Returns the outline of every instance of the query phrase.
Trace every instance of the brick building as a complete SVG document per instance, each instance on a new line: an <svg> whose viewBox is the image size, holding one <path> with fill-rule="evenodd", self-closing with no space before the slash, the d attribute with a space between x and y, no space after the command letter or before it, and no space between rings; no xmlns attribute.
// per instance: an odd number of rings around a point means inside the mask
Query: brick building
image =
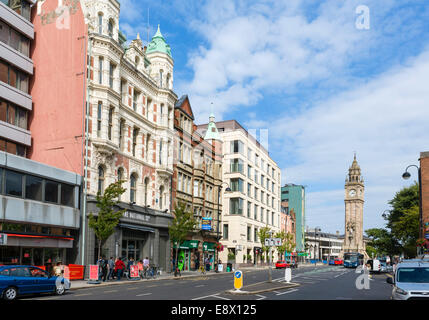
<svg viewBox="0 0 429 320"><path fill-rule="evenodd" d="M222 181L222 142L219 136L212 134L204 137L196 131L197 127L194 123L194 117L188 96L184 95L176 102L174 112L175 142L174 160L175 158L172 188L173 205L183 203L188 211L192 211L197 222L197 228L179 248L179 260L183 261L183 270L190 270L202 266L205 258L214 261L215 257L215 246L222 234L218 228L220 224L219 214L222 210L222 204L219 198L219 192ZM212 124L214 124L214 118L210 118Z"/></svg>
<svg viewBox="0 0 429 320"><path fill-rule="evenodd" d="M429 152L421 152L420 155L421 182L422 194L422 216L423 228L421 228L422 232L421 237L429 237Z"/></svg>

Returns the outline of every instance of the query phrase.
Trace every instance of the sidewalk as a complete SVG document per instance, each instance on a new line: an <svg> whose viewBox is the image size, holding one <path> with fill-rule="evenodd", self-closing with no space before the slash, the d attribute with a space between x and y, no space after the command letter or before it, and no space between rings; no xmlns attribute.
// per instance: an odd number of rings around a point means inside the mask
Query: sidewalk
<svg viewBox="0 0 429 320"><path fill-rule="evenodd" d="M98 284L91 284L87 282L90 280L75 280L71 281L71 285L70 290L75 290L89 288L93 288L103 286L107 286L127 284L134 284L142 282L150 281L171 280L178 280L186 278L195 277L202 277L222 275L229 274L233 277L233 272L221 272L217 273L213 271L210 271L204 274L198 271L183 271L180 276L174 277L174 273L163 273L155 279L147 279L129 280L125 278L121 279L121 281L113 280L104 282L102 281ZM261 270L268 269L268 266L258 266L254 267L244 267L239 270L243 271L256 270ZM300 264L298 268L314 267L314 264ZM261 288L252 288L252 292L256 290L264 290L264 288L271 285L264 285L266 286L260 285ZM322 264L318 264L317 267L323 266ZM279 288L275 288L274 290ZM279 283L276 284L279 285Z"/></svg>

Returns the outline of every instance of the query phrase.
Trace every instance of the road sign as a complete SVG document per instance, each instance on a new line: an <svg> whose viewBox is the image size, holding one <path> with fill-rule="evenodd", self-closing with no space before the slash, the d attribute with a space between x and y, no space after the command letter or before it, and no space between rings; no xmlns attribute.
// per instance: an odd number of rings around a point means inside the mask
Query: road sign
<svg viewBox="0 0 429 320"><path fill-rule="evenodd" d="M234 272L234 287L236 290L240 290L242 288L243 284L243 273L240 271L238 270Z"/></svg>
<svg viewBox="0 0 429 320"><path fill-rule="evenodd" d="M275 238L273 239L274 241L274 245L277 246L281 246L282 240L281 238Z"/></svg>
<svg viewBox="0 0 429 320"><path fill-rule="evenodd" d="M270 247L274 245L274 243L273 239L269 238L265 239L265 246Z"/></svg>

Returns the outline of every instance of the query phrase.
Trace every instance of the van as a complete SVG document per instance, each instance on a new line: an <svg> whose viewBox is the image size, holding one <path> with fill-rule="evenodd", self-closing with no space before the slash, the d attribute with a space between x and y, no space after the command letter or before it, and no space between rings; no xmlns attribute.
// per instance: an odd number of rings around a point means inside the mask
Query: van
<svg viewBox="0 0 429 320"><path fill-rule="evenodd" d="M371 267L370 268L370 272L373 273L380 273L381 271L381 264L379 260L377 259L371 259L367 261L367 265L368 263Z"/></svg>

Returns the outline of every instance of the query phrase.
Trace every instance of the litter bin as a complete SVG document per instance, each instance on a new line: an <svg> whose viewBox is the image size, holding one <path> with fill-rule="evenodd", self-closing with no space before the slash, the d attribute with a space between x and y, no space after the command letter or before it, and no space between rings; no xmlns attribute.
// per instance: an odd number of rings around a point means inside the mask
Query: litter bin
<svg viewBox="0 0 429 320"><path fill-rule="evenodd" d="M226 271L229 272L233 271L232 270L232 263L227 263L227 267Z"/></svg>

